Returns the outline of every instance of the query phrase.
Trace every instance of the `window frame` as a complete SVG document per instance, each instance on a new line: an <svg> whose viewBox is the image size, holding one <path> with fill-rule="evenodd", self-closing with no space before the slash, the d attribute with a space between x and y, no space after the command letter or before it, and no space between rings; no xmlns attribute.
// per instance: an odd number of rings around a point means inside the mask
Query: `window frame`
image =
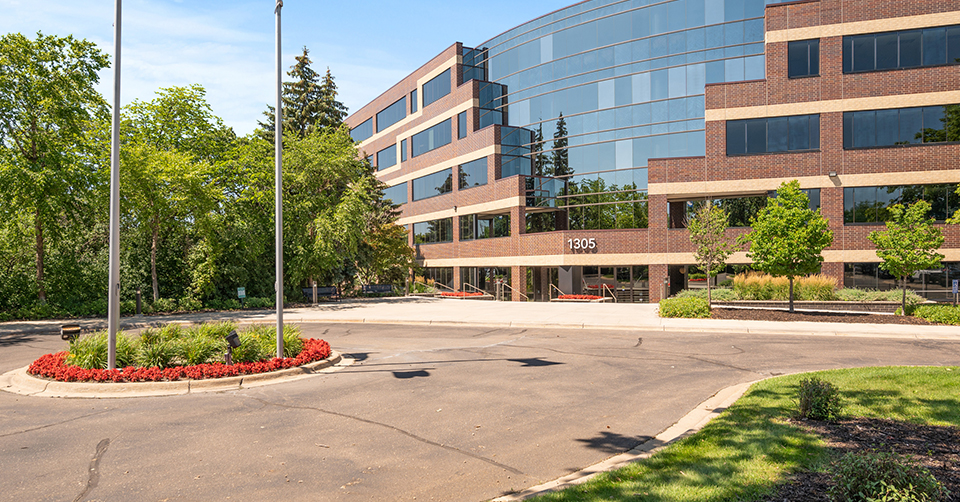
<svg viewBox="0 0 960 502"><path fill-rule="evenodd" d="M821 39L808 39L810 40L792 41L788 42L787 61L787 67L788 79L795 79L815 77L820 77L820 72L819 43ZM792 71L791 60L791 52L792 48L801 46L799 45L804 45L806 49L806 63L807 69L806 73L796 74ZM814 46L816 50L816 72L811 72L812 60L814 58L811 57Z"/></svg>

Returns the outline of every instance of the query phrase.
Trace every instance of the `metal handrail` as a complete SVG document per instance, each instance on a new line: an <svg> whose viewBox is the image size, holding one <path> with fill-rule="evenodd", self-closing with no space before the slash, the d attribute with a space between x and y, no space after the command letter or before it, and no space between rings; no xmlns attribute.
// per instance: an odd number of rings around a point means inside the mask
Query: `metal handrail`
<svg viewBox="0 0 960 502"><path fill-rule="evenodd" d="M436 289L438 287L445 288L451 291L452 292L456 292L456 290L438 282L435 282L433 285L418 281L414 281L413 284L420 284L428 288L432 288Z"/></svg>
<svg viewBox="0 0 960 502"><path fill-rule="evenodd" d="M605 291L610 291L613 299L616 304L618 302L615 291L608 285L604 283L601 282L601 291L602 295L601 296L605 298Z"/></svg>
<svg viewBox="0 0 960 502"><path fill-rule="evenodd" d="M508 284L505 282L500 282L501 286L503 286L509 289L513 292L516 292L521 296L525 298L525 300L529 302L529 297L523 293L513 288Z"/></svg>
<svg viewBox="0 0 960 502"><path fill-rule="evenodd" d="M488 294L486 291L479 288L468 283L464 282L462 286L467 286L485 295ZM466 297L461 297L464 298Z"/></svg>
<svg viewBox="0 0 960 502"><path fill-rule="evenodd" d="M550 296L549 294L551 300L553 299L552 294L552 292L554 289L558 291L558 298L564 294L562 290L555 285L551 283L550 285L551 289L549 290L550 294Z"/></svg>

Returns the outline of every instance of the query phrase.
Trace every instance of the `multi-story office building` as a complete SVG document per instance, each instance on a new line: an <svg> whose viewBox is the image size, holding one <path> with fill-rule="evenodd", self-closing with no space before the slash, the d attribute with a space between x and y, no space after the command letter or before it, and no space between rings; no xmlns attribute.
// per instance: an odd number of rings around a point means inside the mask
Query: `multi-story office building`
<svg viewBox="0 0 960 502"><path fill-rule="evenodd" d="M866 236L881 227L890 204L923 198L933 203L933 217L942 221L960 206L955 190L960 178L960 3L943 0L805 0L764 5L764 0L589 0L538 18L472 48L453 45L346 120L388 188L387 197L402 205L402 220L428 276L457 290L490 289L497 278L512 287L512 298L543 300L558 293L604 292L623 301L653 301L690 285L695 269L685 216L704 201L729 208L732 237L745 232L750 218L781 183L795 178L830 221L835 243L825 251L824 272L853 287L891 287ZM913 286L932 297L947 297L951 280L960 276L960 231L945 224L945 268L917 273ZM729 263L749 264L741 251Z"/></svg>

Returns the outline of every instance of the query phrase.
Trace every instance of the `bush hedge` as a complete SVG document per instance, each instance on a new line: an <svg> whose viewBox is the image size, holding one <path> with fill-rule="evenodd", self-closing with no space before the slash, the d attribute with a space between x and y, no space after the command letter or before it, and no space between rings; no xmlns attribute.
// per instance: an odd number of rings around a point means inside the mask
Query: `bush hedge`
<svg viewBox="0 0 960 502"><path fill-rule="evenodd" d="M873 501L877 500L892 501L936 501L945 500L949 493L931 473L911 457L889 452L871 450L864 452L850 452L833 464L833 478L835 483L827 492L833 502Z"/></svg>
<svg viewBox="0 0 960 502"><path fill-rule="evenodd" d="M955 307L951 305L918 305L912 308L908 304L908 313L912 313L913 316L924 319L931 322L953 325L960 325L960 307Z"/></svg>
<svg viewBox="0 0 960 502"><path fill-rule="evenodd" d="M710 318L710 309L705 299L688 297L686 298L672 298L659 301L659 313L660 317L673 318Z"/></svg>

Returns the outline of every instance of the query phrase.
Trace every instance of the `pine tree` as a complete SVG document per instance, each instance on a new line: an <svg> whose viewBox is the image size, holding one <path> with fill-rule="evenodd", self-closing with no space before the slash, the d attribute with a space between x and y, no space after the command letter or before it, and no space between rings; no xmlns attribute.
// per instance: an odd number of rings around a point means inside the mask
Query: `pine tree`
<svg viewBox="0 0 960 502"><path fill-rule="evenodd" d="M531 152L534 165L534 174L537 176L546 176L550 175L549 168L550 163L547 155L543 153L543 141L542 122L534 133L533 144L531 148Z"/></svg>
<svg viewBox="0 0 960 502"><path fill-rule="evenodd" d="M569 172L567 145L568 145L567 132L564 119L561 112L559 117L554 135L554 139L552 157L551 161L553 166L553 176L564 176L572 173Z"/></svg>
<svg viewBox="0 0 960 502"><path fill-rule="evenodd" d="M339 127L346 115L347 108L336 99L337 93L333 76L328 68L322 79L310 66L312 62L307 48L303 46L303 54L295 58L297 62L287 74L295 80L283 83L283 115L284 131L294 133L301 138L311 134L314 130ZM268 110L264 112L267 122L259 122L261 129L259 133L262 138L272 141L275 129L275 108L268 105Z"/></svg>

